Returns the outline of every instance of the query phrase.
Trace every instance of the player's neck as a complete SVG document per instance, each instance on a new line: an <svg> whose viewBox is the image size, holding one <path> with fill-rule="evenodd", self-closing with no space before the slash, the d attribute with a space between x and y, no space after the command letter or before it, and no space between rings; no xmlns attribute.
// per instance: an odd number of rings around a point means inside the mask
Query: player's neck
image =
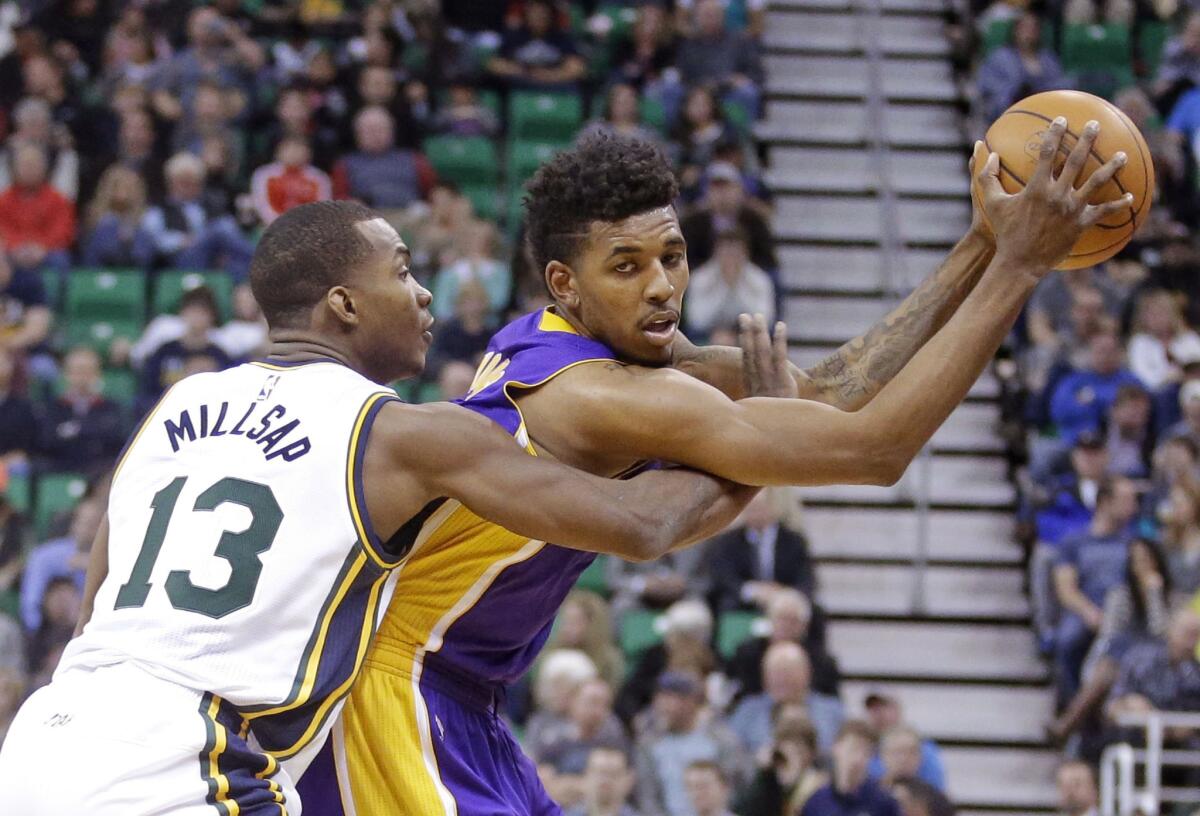
<svg viewBox="0 0 1200 816"><path fill-rule="evenodd" d="M313 334L300 330L280 329L270 331L267 358L293 363L324 359L336 361L356 371L361 371L362 367L344 350Z"/></svg>
<svg viewBox="0 0 1200 816"><path fill-rule="evenodd" d="M561 304L556 302L550 307L552 312L570 324L577 334L592 340L598 339L587 328L579 317L574 313L566 308Z"/></svg>

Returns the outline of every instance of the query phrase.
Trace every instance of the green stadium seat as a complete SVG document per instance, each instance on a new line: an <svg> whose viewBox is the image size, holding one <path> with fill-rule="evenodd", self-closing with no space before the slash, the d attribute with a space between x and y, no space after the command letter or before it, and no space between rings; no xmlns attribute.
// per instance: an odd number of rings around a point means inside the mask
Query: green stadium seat
<svg viewBox="0 0 1200 816"><path fill-rule="evenodd" d="M542 142L522 140L514 140L509 144L508 167L508 179L510 184L519 184L531 177L542 164L550 160L554 155L565 147L564 143L554 142Z"/></svg>
<svg viewBox="0 0 1200 816"><path fill-rule="evenodd" d="M1138 39L1138 48L1143 75L1147 79L1152 79L1157 75L1167 41L1171 35L1171 27L1169 23L1156 21L1145 21L1141 23Z"/></svg>
<svg viewBox="0 0 1200 816"><path fill-rule="evenodd" d="M473 210L478 217L493 222L498 216L498 194L496 184L489 185L468 185L461 188L462 194L471 202Z"/></svg>
<svg viewBox="0 0 1200 816"><path fill-rule="evenodd" d="M416 395L416 402L422 404L442 401L442 395L439 385L435 382L421 384L418 389Z"/></svg>
<svg viewBox="0 0 1200 816"><path fill-rule="evenodd" d="M62 276L59 270L51 269L43 269L40 273L47 300L47 304L52 310L57 311L61 305L62 293Z"/></svg>
<svg viewBox="0 0 1200 816"><path fill-rule="evenodd" d="M607 577L608 556L599 555L584 571L576 581L575 588L592 592L603 597L608 597L610 593Z"/></svg>
<svg viewBox="0 0 1200 816"><path fill-rule="evenodd" d="M621 649L627 657L632 659L651 646L661 642L662 636L656 627L656 621L661 614L646 610L631 610L623 615L621 623L619 640Z"/></svg>
<svg viewBox="0 0 1200 816"><path fill-rule="evenodd" d="M202 285L207 286L214 294L222 321L230 319L232 312L232 296L234 285L231 277L226 272L218 270L163 270L156 275L152 305L153 315L172 314L176 312L183 294Z"/></svg>
<svg viewBox="0 0 1200 816"><path fill-rule="evenodd" d="M54 518L71 510L86 491L87 481L82 475L70 473L41 475L37 483L37 501L34 516L34 528L39 538L44 538Z"/></svg>
<svg viewBox="0 0 1200 816"><path fill-rule="evenodd" d="M104 371L102 377L102 392L105 397L127 408L131 408L136 397L138 384L137 379L133 372L125 369L110 369Z"/></svg>
<svg viewBox="0 0 1200 816"><path fill-rule="evenodd" d="M426 139L423 146L424 152L440 178L455 182L460 188L475 185L496 185L500 172L499 162L494 144L485 137L438 136Z"/></svg>
<svg viewBox="0 0 1200 816"><path fill-rule="evenodd" d="M730 100L723 100L721 107L726 119L739 133L744 134L748 133L753 123L751 113L747 109L737 102Z"/></svg>
<svg viewBox="0 0 1200 816"><path fill-rule="evenodd" d="M726 659L732 658L740 645L753 635L754 624L760 617L757 613L745 611L731 611L720 614L717 625L717 646L719 654Z"/></svg>
<svg viewBox="0 0 1200 816"><path fill-rule="evenodd" d="M512 94L509 101L509 133L515 139L542 142L569 142L581 126L583 118L582 102L578 95L562 93L519 91Z"/></svg>
<svg viewBox="0 0 1200 816"><path fill-rule="evenodd" d="M640 111L643 124L661 134L665 135L668 130L665 108L660 101L643 96L640 101Z"/></svg>
<svg viewBox="0 0 1200 816"><path fill-rule="evenodd" d="M28 475L18 475L9 473L5 495L7 500L15 509L23 514L27 514L32 506L32 498L31 481Z"/></svg>
<svg viewBox="0 0 1200 816"><path fill-rule="evenodd" d="M1063 35L1062 60L1064 70L1074 75L1079 88L1110 99L1120 89L1133 83L1132 48L1129 27L1117 24L1095 25L1070 24L1065 27Z"/></svg>
<svg viewBox="0 0 1200 816"><path fill-rule="evenodd" d="M608 18L610 27L606 35L606 42L610 44L618 43L630 37L637 17L637 9L629 6L615 5L604 5L597 10L597 14L602 15Z"/></svg>
<svg viewBox="0 0 1200 816"><path fill-rule="evenodd" d="M20 621L19 602L19 592L13 588L8 590L0 591L0 616L7 616L15 621Z"/></svg>
<svg viewBox="0 0 1200 816"><path fill-rule="evenodd" d="M1009 43L1015 23L1015 19L997 19L991 21L983 32L982 43L982 52L984 56Z"/></svg>
<svg viewBox="0 0 1200 816"><path fill-rule="evenodd" d="M122 338L133 342L139 337L145 325L144 320L105 320L76 318L69 320L63 328L61 335L63 348L69 349L78 346L83 346L94 349L102 357L106 357L114 340Z"/></svg>
<svg viewBox="0 0 1200 816"><path fill-rule="evenodd" d="M80 268L69 273L65 291L62 311L66 321L84 320L116 322L125 321L144 322L146 314L146 286L145 275L139 270L130 269L116 270Z"/></svg>

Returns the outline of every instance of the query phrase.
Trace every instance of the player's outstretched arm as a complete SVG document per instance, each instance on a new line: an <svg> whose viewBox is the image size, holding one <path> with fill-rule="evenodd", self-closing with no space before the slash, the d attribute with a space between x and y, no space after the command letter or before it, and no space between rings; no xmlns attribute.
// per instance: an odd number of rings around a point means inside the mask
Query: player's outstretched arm
<svg viewBox="0 0 1200 816"><path fill-rule="evenodd" d="M746 484L893 483L966 393L1003 340L1038 281L1067 254L1084 228L1129 206L1125 199L1098 206L1088 205L1087 199L1113 176L1125 159L1120 154L1090 176L1077 191L1074 187L1096 133L1086 130L1056 179L1050 167L1066 124L1060 121L1048 128L1037 170L1022 193L1008 196L1000 185L998 156L989 156L979 176L986 212L997 237L997 251L980 281L950 320L880 392L879 397L855 413L820 403L753 398L732 403L718 391L675 370L587 366L560 375L557 397L573 405L578 446L597 451L619 439L622 450L637 456L675 461Z"/></svg>
<svg viewBox="0 0 1200 816"><path fill-rule="evenodd" d="M543 457L531 456L497 425L471 411L452 404L409 406L398 403L384 407L370 436L364 480L372 523L381 532L399 529L429 501L443 496L459 500L477 514L522 535L588 551L611 553L632 560L649 560L721 531L735 518L756 491L711 476L682 469L648 472L624 481L597 477Z"/></svg>
<svg viewBox="0 0 1200 816"><path fill-rule="evenodd" d="M888 314L864 333L844 344L828 357L808 369L791 368L802 398L818 401L848 411L858 410L870 402L932 336L949 320L978 282L994 253L993 238L976 213L971 229L955 246L941 265ZM697 347L681 335L673 346L674 367L713 386L733 399L745 398L741 374L742 357L736 348L723 346Z"/></svg>
<svg viewBox="0 0 1200 816"><path fill-rule="evenodd" d="M92 615L95 597L108 572L108 548L109 526L107 513L104 513L90 552L83 593L74 636L78 636Z"/></svg>

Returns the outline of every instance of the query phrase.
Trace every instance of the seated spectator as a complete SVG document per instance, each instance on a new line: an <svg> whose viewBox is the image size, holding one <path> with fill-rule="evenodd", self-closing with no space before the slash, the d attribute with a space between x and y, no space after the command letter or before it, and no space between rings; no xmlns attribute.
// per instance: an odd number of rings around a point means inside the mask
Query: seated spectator
<svg viewBox="0 0 1200 816"><path fill-rule="evenodd" d="M260 141L262 147L253 157L253 166L262 165L274 160L278 145L287 137L304 139L311 149L314 165L326 171L332 166L340 148L341 137L338 128L327 122L319 122L315 116L313 108L304 89L297 85L281 89L273 111L274 117L266 126Z"/></svg>
<svg viewBox="0 0 1200 816"><path fill-rule="evenodd" d="M10 263L21 271L35 271L53 269L65 274L70 265L69 249L75 238L76 224L73 204L47 182L47 160L41 149L31 145L21 145L14 151L13 184L0 194L0 240L7 249Z"/></svg>
<svg viewBox="0 0 1200 816"><path fill-rule="evenodd" d="M465 398L469 393L474 381L476 367L470 363L457 360L449 360L442 364L437 379L438 389L441 401L451 401Z"/></svg>
<svg viewBox="0 0 1200 816"><path fill-rule="evenodd" d="M629 138L656 143L660 141L659 135L641 123L641 115L637 91L632 85L625 83L615 83L608 89L601 117L593 120L582 129L577 137L580 142L601 133L618 137Z"/></svg>
<svg viewBox="0 0 1200 816"><path fill-rule="evenodd" d="M1103 622L1084 666L1083 686L1066 708L1047 728L1048 734L1057 742L1062 742L1081 728L1106 700L1117 675L1121 658L1132 647L1140 643L1165 637L1168 623L1168 600L1171 594L1171 577L1165 554L1151 542L1137 538L1130 546L1124 582L1110 590L1105 598Z"/></svg>
<svg viewBox="0 0 1200 816"><path fill-rule="evenodd" d="M46 101L38 97L31 96L23 99L12 109L13 130L0 154L0 190L11 186L15 149L22 144L35 146L41 149L47 157L49 170L48 177L50 185L69 201L75 201L78 195L80 158L73 146L73 139L65 127L54 123L50 107Z"/></svg>
<svg viewBox="0 0 1200 816"><path fill-rule="evenodd" d="M477 280L469 280L460 284L455 303L454 317L437 324L434 329L433 360L430 368L436 371L445 361L454 360L466 362L474 366L486 350L495 326L487 290Z"/></svg>
<svg viewBox="0 0 1200 816"><path fill-rule="evenodd" d="M268 333L266 321L248 283L241 283L234 287L232 299L232 318L223 325L212 330L209 335L215 344L219 347L233 360L245 360L257 356L265 351L268 341ZM180 319L180 333L184 330Z"/></svg>
<svg viewBox="0 0 1200 816"><path fill-rule="evenodd" d="M558 648L578 649L588 655L595 665L600 676L612 688L618 687L625 677L624 659L620 650L613 641L611 616L608 605L601 597L589 591L576 589L569 594L560 608L555 626L542 653L547 654Z"/></svg>
<svg viewBox="0 0 1200 816"><path fill-rule="evenodd" d="M233 217L211 213L203 202L206 167L200 159L190 153L180 153L170 158L165 167L167 198L163 203L149 208L142 220L142 230L146 238L135 246L138 262L147 268L204 269L222 268L241 281L247 277L254 244L243 235Z"/></svg>
<svg viewBox="0 0 1200 816"><path fill-rule="evenodd" d="M567 720L565 728L549 734L547 740L539 744L529 744L530 756L539 766L548 765L554 769L555 790L551 793L556 802L564 806L576 804L583 799L583 778L590 753L599 747L618 750L628 755L631 747L622 725L613 712L613 693L609 684L600 678L582 682L567 704Z"/></svg>
<svg viewBox="0 0 1200 816"><path fill-rule="evenodd" d="M586 65L573 38L556 25L554 4L549 0L528 0L523 4L521 24L504 32L498 53L488 61L486 68L492 76L512 87L523 88L572 89L586 74Z"/></svg>
<svg viewBox="0 0 1200 816"><path fill-rule="evenodd" d="M1109 454L1109 472L1135 478L1146 478L1150 472L1150 462L1155 442L1151 426L1152 401L1149 394L1137 385L1124 385L1118 389L1115 400L1107 416L1107 446Z"/></svg>
<svg viewBox="0 0 1200 816"><path fill-rule="evenodd" d="M0 470L8 471L28 467L29 457L36 447L37 427L32 403L15 389L16 364L14 353L0 342Z"/></svg>
<svg viewBox="0 0 1200 816"><path fill-rule="evenodd" d="M717 235L724 229L732 225L740 227L746 236L749 261L773 276L778 268L774 239L769 225L765 218L745 201L745 189L739 181L728 182L727 178L711 178L704 206L681 221L681 229L687 242L687 253L689 268L697 269L714 257Z"/></svg>
<svg viewBox="0 0 1200 816"><path fill-rule="evenodd" d="M706 199L713 169L723 172L724 165L730 165L737 171L746 197L744 202L765 218L769 218L773 211L772 195L762 176L756 171L753 156L742 143L729 141L723 141L717 144L713 152L713 160L704 171L695 187L681 191L681 197L689 207L697 204Z"/></svg>
<svg viewBox="0 0 1200 816"><path fill-rule="evenodd" d="M763 660L763 680L764 692L743 698L731 715L728 723L749 753L756 753L769 743L772 735L772 713L781 706L791 705L804 706L817 733L821 754L829 751L845 718L844 708L837 697L817 693L811 690L811 664L800 645L790 642L780 642L770 646Z"/></svg>
<svg viewBox="0 0 1200 816"><path fill-rule="evenodd" d="M428 205L423 211L412 212L413 218L407 220L399 231L404 235L411 253L411 269L424 281L431 280L438 271L456 262L462 253L458 239L477 223L470 201L453 182L440 179L431 188Z"/></svg>
<svg viewBox="0 0 1200 816"><path fill-rule="evenodd" d="M61 394L47 405L39 419L40 445L50 470L90 472L108 468L125 443L126 423L122 407L103 396L102 365L98 352L86 347L76 347L68 353L63 362L64 389Z"/></svg>
<svg viewBox="0 0 1200 816"><path fill-rule="evenodd" d="M1089 363L1087 367L1064 376L1056 385L1050 406L1051 418L1057 426L1062 440L1071 445L1080 432L1099 430L1105 416L1115 401L1117 393L1122 386L1131 385L1142 389L1142 385L1124 365L1124 356L1120 341L1114 332L1102 331L1091 337L1088 348Z"/></svg>
<svg viewBox="0 0 1200 816"><path fill-rule="evenodd" d="M431 128L435 133L465 137L484 137L493 138L499 133L500 123L496 113L480 102L475 87L465 82L457 82L449 87L446 101L432 118Z"/></svg>
<svg viewBox="0 0 1200 816"><path fill-rule="evenodd" d="M994 120L1015 102L1031 94L1067 88L1068 81L1054 52L1042 45L1042 20L1032 11L1020 15L1013 27L1012 40L1005 46L995 49L983 62L976 77L980 97L983 97L983 114L988 121Z"/></svg>
<svg viewBox="0 0 1200 816"><path fill-rule="evenodd" d="M387 65L375 65L367 64L358 71L356 108L378 107L388 112L392 117L396 145L403 149L414 149L419 147L422 133L408 100L401 89L396 72ZM345 134L352 139L354 134Z"/></svg>
<svg viewBox="0 0 1200 816"><path fill-rule="evenodd" d="M759 693L763 690L762 663L767 651L774 643L791 642L801 646L810 659L813 689L819 693L836 697L839 693L840 673L836 660L827 652L825 641L825 619L819 607L814 607L803 593L791 588L784 588L773 593L765 608L769 629L767 635L753 637L741 644L730 661L727 672L737 687L736 697Z"/></svg>
<svg viewBox="0 0 1200 816"><path fill-rule="evenodd" d="M1200 590L1200 483L1191 477L1180 481L1172 487L1165 502L1158 508L1162 539L1167 549L1170 580L1183 600L1190 598Z"/></svg>
<svg viewBox="0 0 1200 816"><path fill-rule="evenodd" d="M1182 379L1182 371L1175 361L1200 356L1200 336L1186 326L1180 303L1172 293L1159 289L1145 292L1138 298L1131 339L1128 348L1129 369L1149 389L1156 390L1169 382Z"/></svg>
<svg viewBox="0 0 1200 816"><path fill-rule="evenodd" d="M747 758L737 738L718 715L702 716L704 696L701 681L697 675L686 672L669 671L658 679L648 723L637 740L637 799L639 809L644 816L681 816L692 812L685 780L687 767L697 761L715 762L732 784L740 786L748 777Z"/></svg>
<svg viewBox="0 0 1200 816"><path fill-rule="evenodd" d="M725 14L726 25L733 30L746 32L748 36L756 40L760 40L765 29L767 4L766 0L719 0ZM695 5L695 0L677 0L676 7L680 25L683 30L690 28L690 18Z"/></svg>
<svg viewBox="0 0 1200 816"><path fill-rule="evenodd" d="M1192 381L1184 384L1179 391L1179 404L1182 417L1179 422L1171 426L1166 433L1166 438L1185 437L1191 440L1196 446L1200 448L1200 381Z"/></svg>
<svg viewBox="0 0 1200 816"><path fill-rule="evenodd" d="M778 591L790 587L812 598L816 587L815 571L803 533L784 522L786 514L795 507L796 494L786 488L768 488L761 491L750 503L739 518L740 525L712 539L707 546L712 580L711 603L718 614L729 611L767 609Z"/></svg>
<svg viewBox="0 0 1200 816"><path fill-rule="evenodd" d="M954 816L956 811L952 802L937 788L917 778L909 777L896 778L889 791L899 805L902 816Z"/></svg>
<svg viewBox="0 0 1200 816"><path fill-rule="evenodd" d="M1200 642L1200 615L1185 606L1172 616L1165 640L1147 641L1128 650L1121 660L1119 673L1110 695L1107 711L1109 718L1115 720L1122 714L1159 711L1200 712L1200 664L1197 660L1197 647Z"/></svg>
<svg viewBox="0 0 1200 816"><path fill-rule="evenodd" d="M512 290L512 277L507 263L500 258L497 229L492 225L480 220L466 225L458 237L462 256L439 271L433 282L431 310L436 319L452 318L463 284L474 282L482 286L487 293L489 320L498 316L508 304Z"/></svg>
<svg viewBox="0 0 1200 816"><path fill-rule="evenodd" d="M0 746L2 746L6 735L25 697L27 682L23 666L0 663Z"/></svg>
<svg viewBox="0 0 1200 816"><path fill-rule="evenodd" d="M874 748L875 739L870 727L862 721L850 720L843 725L833 748L832 781L817 791L809 798L800 812L801 816L900 816L899 806L893 798L868 777L868 764Z"/></svg>
<svg viewBox="0 0 1200 816"><path fill-rule="evenodd" d="M38 687L49 682L59 661L63 649L72 637L79 613L83 593L72 578L58 577L50 580L41 598L41 625L31 636L28 649L29 661L33 676L31 686Z"/></svg>
<svg viewBox="0 0 1200 816"><path fill-rule="evenodd" d="M52 323L52 314L47 304L47 296L42 278L32 271L14 268L5 252L0 249L0 346L13 353L36 352L49 335Z"/></svg>
<svg viewBox="0 0 1200 816"><path fill-rule="evenodd" d="M700 760L689 763L684 773L684 783L690 805L690 812L696 816L734 816L729 807L731 793L730 782L721 766L712 760Z"/></svg>
<svg viewBox="0 0 1200 816"><path fill-rule="evenodd" d="M113 164L100 178L94 198L88 207L81 256L82 264L91 267L136 267L135 247L149 238L140 231L146 203L146 185L137 173L120 164Z"/></svg>
<svg viewBox="0 0 1200 816"><path fill-rule="evenodd" d="M634 782L627 753L619 749L596 747L589 754L581 785L583 801L565 811L566 816L640 816L627 804Z"/></svg>
<svg viewBox="0 0 1200 816"><path fill-rule="evenodd" d="M524 741L532 756L539 756L545 746L563 742L574 731L569 715L572 702L586 682L597 678L596 667L585 654L577 650L559 649L549 655L541 664L534 688L536 708L526 727Z"/></svg>
<svg viewBox="0 0 1200 816"><path fill-rule="evenodd" d="M1185 22L1165 44L1153 84L1154 96L1161 98L1175 97L1180 91L1200 86L1200 13L1193 11L1187 17Z"/></svg>
<svg viewBox="0 0 1200 816"><path fill-rule="evenodd" d="M736 145L741 150L746 150L737 132L727 121L713 89L702 85L689 89L671 133L673 159L680 170L681 193L690 201L696 200L699 188L704 179L705 168L714 161L718 148Z"/></svg>
<svg viewBox="0 0 1200 816"><path fill-rule="evenodd" d="M735 812L749 816L772 816L798 813L809 796L828 782L828 777L818 768L819 756L816 731L805 715L782 711L777 713L772 742L758 756L758 770L750 783L738 792L734 806Z"/></svg>
<svg viewBox="0 0 1200 816"><path fill-rule="evenodd" d="M381 107L366 107L354 117L355 151L345 156L335 165L332 176L334 197L339 199L354 198L374 208L401 210L426 198L437 177L426 158L418 151L396 147L393 117Z"/></svg>
<svg viewBox="0 0 1200 816"><path fill-rule="evenodd" d="M1088 528L1064 537L1059 546L1054 573L1054 580L1058 601L1063 610L1057 633L1056 652L1057 679L1060 701L1064 704L1078 691L1082 662L1103 621L1102 605L1108 592L1124 580L1131 534L1130 527L1137 511L1137 493L1134 484L1124 477L1107 477L1099 488L1094 516Z"/></svg>
<svg viewBox="0 0 1200 816"><path fill-rule="evenodd" d="M775 319L775 289L770 277L760 268L749 262L747 255L747 239L740 227L732 226L721 231L717 236L714 257L692 272L686 316L689 329L699 336L707 336L714 328L735 322L741 313L762 314L770 325ZM720 173L736 176L732 166ZM741 183L739 178L732 183Z"/></svg>
<svg viewBox="0 0 1200 816"><path fill-rule="evenodd" d="M678 80L678 70L675 66L676 32L664 7L656 3L640 3L637 8L636 17L629 37L616 45L612 58L613 81L632 85L641 92L663 104L667 121L673 121L678 112L679 98L682 88ZM675 102L672 108L667 102Z"/></svg>
<svg viewBox="0 0 1200 816"><path fill-rule="evenodd" d="M640 609L660 610L665 609L689 596L696 597L704 596L709 590L709 572L700 548L689 548L668 553L665 557L647 562L631 562L616 558L608 559L606 566L608 586L612 588L611 606L618 621L631 610Z"/></svg>
<svg viewBox="0 0 1200 816"><path fill-rule="evenodd" d="M665 673L689 672L697 678L706 678L716 668L716 658L712 651L713 621L707 606L698 600L686 599L673 604L662 617L663 640L642 652L619 693L616 708L618 714L626 723L635 722L635 717L652 702L659 679Z"/></svg>
<svg viewBox="0 0 1200 816"><path fill-rule="evenodd" d="M198 287L183 294L178 312L184 326L181 335L165 342L151 353L142 367L138 401L142 409L146 410L171 386L184 377L187 358L193 354L206 355L216 362L218 369L229 367L232 363L225 351L212 340L210 334L217 325L219 318L215 297L207 287Z"/></svg>
<svg viewBox="0 0 1200 816"><path fill-rule="evenodd" d="M43 625L43 598L54 579L66 579L82 591L88 556L100 526L104 511L104 505L95 499L83 499L75 506L68 535L33 547L26 559L19 600L22 625L31 636Z"/></svg>
<svg viewBox="0 0 1200 816"><path fill-rule="evenodd" d="M1095 777L1090 765L1080 760L1067 760L1060 765L1056 772L1055 777L1058 794L1058 813L1062 816L1099 816L1098 804L1099 798Z"/></svg>
<svg viewBox="0 0 1200 816"><path fill-rule="evenodd" d="M1046 308L1056 308L1052 294L1056 290L1043 288L1040 283L1027 310L1027 328L1031 343L1022 353L1020 362L1023 370L1023 381L1032 393L1049 392L1058 379L1074 368L1081 368L1087 364L1087 346L1092 336L1101 331L1113 331L1113 317L1108 314L1102 291L1096 287L1086 284L1060 290L1065 297L1066 315L1052 314ZM1052 396L1052 392L1043 394L1046 401Z"/></svg>
<svg viewBox="0 0 1200 816"><path fill-rule="evenodd" d="M218 83L206 80L199 83L193 92L191 108L175 127L171 148L174 153L184 152L203 157L210 140L216 140L229 157L230 175L237 176L244 159L244 144L241 139L239 130L231 125L231 102L225 89Z"/></svg>
<svg viewBox="0 0 1200 816"><path fill-rule="evenodd" d="M119 165L136 173L145 182L148 200L159 201L166 195L166 188L162 155L160 151L154 117L146 110L139 108L120 113L116 155L110 157L108 167Z"/></svg>
<svg viewBox="0 0 1200 816"><path fill-rule="evenodd" d="M884 779L887 785L903 776L914 776L942 791L945 787L945 774L939 748L933 740L920 737L919 733L904 723L903 712L899 702L894 696L880 691L875 691L868 694L864 701L864 710L868 722L880 741L880 750L871 758L870 775L872 779ZM886 754L886 737L894 732L898 735L892 746L893 750L891 765Z"/></svg>
<svg viewBox="0 0 1200 816"><path fill-rule="evenodd" d="M760 53L754 41L745 35L727 30L725 23L725 12L719 0L698 0L695 7L693 31L680 44L677 62L684 83L690 86L708 83L720 86L723 96L742 107L751 119L757 118L764 73Z"/></svg>
<svg viewBox="0 0 1200 816"><path fill-rule="evenodd" d="M307 203L329 200L333 194L330 179L324 172L312 165L312 154L307 142L302 138L290 136L280 141L276 151L276 161L255 169L250 183L255 209L262 224L269 225L280 215L292 208Z"/></svg>

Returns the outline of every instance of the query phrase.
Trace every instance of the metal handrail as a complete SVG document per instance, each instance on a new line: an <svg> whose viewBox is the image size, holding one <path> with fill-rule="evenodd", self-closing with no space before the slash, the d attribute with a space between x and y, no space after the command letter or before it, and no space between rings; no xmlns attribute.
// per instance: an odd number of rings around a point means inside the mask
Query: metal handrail
<svg viewBox="0 0 1200 816"><path fill-rule="evenodd" d="M1200 791L1184 788L1170 788L1162 786L1162 770L1164 765L1176 767L1200 767L1200 751L1164 749L1163 740L1166 727L1200 729L1200 713L1151 711L1147 712L1125 712L1115 717L1116 725L1145 730L1146 749L1134 749L1128 742L1109 746L1101 757L1101 816L1132 816L1138 808L1146 814L1157 814L1162 801L1193 803L1200 802ZM1140 791L1135 789L1135 771L1138 764L1144 765L1146 782Z"/></svg>

